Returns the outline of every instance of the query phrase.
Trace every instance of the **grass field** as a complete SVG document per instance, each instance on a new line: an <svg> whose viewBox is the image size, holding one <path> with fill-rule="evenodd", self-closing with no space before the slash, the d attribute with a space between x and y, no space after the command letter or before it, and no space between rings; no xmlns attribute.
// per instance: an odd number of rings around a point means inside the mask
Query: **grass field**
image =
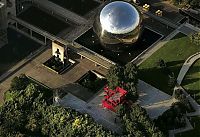
<svg viewBox="0 0 200 137"><path fill-rule="evenodd" d="M192 117L191 123L193 127L195 124L195 128L192 130L178 134L177 133L176 137L200 137L200 129L199 131L200 127L200 117L199 116L197 117Z"/></svg>
<svg viewBox="0 0 200 137"><path fill-rule="evenodd" d="M189 94L191 94L191 97L192 95L194 99L200 104L200 59L196 61L187 73L181 85L186 89ZM195 93L195 97L194 95Z"/></svg>
<svg viewBox="0 0 200 137"><path fill-rule="evenodd" d="M190 38L185 35L181 33L178 33L175 37L168 42L140 65L139 68L139 78L150 84L163 91L169 94L172 94L172 89L170 89L168 85L169 77L161 71L162 70L158 67L157 63L159 59L163 59L166 63L168 67L175 75L176 78L183 64L188 57L193 54L200 50L200 47L191 43Z"/></svg>

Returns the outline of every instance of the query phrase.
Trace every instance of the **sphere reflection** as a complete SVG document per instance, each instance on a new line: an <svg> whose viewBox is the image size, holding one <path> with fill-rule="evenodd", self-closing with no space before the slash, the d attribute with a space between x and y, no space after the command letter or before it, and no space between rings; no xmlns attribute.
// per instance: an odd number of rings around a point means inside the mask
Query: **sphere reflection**
<svg viewBox="0 0 200 137"><path fill-rule="evenodd" d="M116 1L108 4L97 14L93 27L93 28L95 32L98 36L102 44L103 45L107 48L111 50L118 51L120 51L130 46L137 41L140 35L141 31L141 24L142 20L141 15L138 9L137 9L132 5L126 2L120 1Z"/></svg>

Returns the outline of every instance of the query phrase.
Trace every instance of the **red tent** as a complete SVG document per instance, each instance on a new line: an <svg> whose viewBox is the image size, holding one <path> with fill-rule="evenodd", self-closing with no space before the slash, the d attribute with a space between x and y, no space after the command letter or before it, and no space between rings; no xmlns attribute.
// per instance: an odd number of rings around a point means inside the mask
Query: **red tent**
<svg viewBox="0 0 200 137"><path fill-rule="evenodd" d="M119 87L115 87L117 88L114 90L109 89L107 86L104 89L104 91L105 95L103 100L102 101L102 106L113 111L116 111L115 108L116 107L120 104L124 103L126 94L127 94L127 91Z"/></svg>

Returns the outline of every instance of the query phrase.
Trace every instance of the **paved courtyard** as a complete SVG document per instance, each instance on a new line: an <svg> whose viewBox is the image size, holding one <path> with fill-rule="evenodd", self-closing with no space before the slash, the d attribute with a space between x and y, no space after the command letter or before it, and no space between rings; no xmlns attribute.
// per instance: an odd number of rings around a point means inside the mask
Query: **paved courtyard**
<svg viewBox="0 0 200 137"><path fill-rule="evenodd" d="M82 113L87 113L98 123L103 125L104 127L109 129L118 133L121 133L122 131L121 127L121 123L119 119L116 117L116 113L113 112L108 110L101 107L101 100L103 96L103 92L100 92L96 97L89 102L88 103L76 97L69 93L59 101L60 105L64 107L70 107ZM115 122L115 118L117 118L116 120L116 124Z"/></svg>
<svg viewBox="0 0 200 137"><path fill-rule="evenodd" d="M4 81L0 83L0 102L4 101L3 100L3 95L5 91L9 89L11 81L14 77L19 75L23 73L35 79L49 87L55 89L53 88L57 88L65 86L76 81L89 70L95 70L99 72L104 75L107 71L107 70L99 66L95 66L95 64L88 60L84 58L82 60L77 54L73 53L71 53L69 57L73 60L77 61L76 62L74 66L73 66L67 71L64 74L60 75L57 74L49 70L43 66L42 67L42 63L43 63L51 57L51 48L49 47L48 49L38 56L31 61L27 64L17 71L12 75L8 78L4 80Z"/></svg>
<svg viewBox="0 0 200 137"><path fill-rule="evenodd" d="M146 110L149 115L149 117L153 119L158 117L159 116L168 109L169 109L171 105L175 100L169 95L144 82L140 80L139 81L138 86L139 98L138 102L142 107L146 109Z"/></svg>

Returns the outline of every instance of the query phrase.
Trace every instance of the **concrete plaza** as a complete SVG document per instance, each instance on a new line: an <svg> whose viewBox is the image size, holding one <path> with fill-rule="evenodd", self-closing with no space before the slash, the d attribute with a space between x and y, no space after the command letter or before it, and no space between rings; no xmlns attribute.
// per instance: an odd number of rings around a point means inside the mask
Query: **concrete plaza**
<svg viewBox="0 0 200 137"><path fill-rule="evenodd" d="M50 47L47 49L42 53L28 63L23 66L18 70L12 75L0 83L0 102L3 102L3 95L5 91L9 89L11 81L15 76L18 76L23 73L27 75L49 87L53 89L65 86L68 84L73 83L76 81L89 70L95 70L99 72L104 75L106 74L107 70L99 66L94 66L96 65L92 62L84 58L81 59L80 56L74 53L70 52L70 53L69 57L73 60L76 61L75 65L73 66L63 74L61 75L59 75L49 70L42 65L44 62L48 60L51 56L51 49Z"/></svg>

